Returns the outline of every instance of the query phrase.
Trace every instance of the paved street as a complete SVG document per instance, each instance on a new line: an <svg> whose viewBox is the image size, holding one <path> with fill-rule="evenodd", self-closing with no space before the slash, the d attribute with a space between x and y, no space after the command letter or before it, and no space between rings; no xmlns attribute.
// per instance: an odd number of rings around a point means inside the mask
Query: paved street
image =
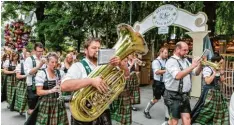
<svg viewBox="0 0 234 125"><path fill-rule="evenodd" d="M164 109L163 101L161 100L157 103L151 108L150 113L152 117L152 119L149 119L145 118L143 113L144 109L148 102L152 97L152 90L151 85L146 85L148 86L142 86L141 89L141 104L135 106L140 110L136 111L133 111L133 117L132 115L133 121L132 125L161 125L164 121L165 114ZM1 125L23 125L25 121L25 116L20 116L18 112L12 112L7 109L7 105L6 102L2 102L1 105ZM191 107L193 108L197 100L192 98L191 101ZM113 120L113 125L118 125L118 123L114 121ZM67 110L70 117L70 113L68 108L67 106Z"/></svg>

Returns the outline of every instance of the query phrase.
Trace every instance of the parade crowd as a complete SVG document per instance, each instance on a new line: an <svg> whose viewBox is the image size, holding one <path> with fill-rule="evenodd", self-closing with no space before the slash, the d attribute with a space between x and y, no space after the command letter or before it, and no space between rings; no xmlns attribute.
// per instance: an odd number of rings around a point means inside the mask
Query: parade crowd
<svg viewBox="0 0 234 125"><path fill-rule="evenodd" d="M17 111L21 115L26 115L26 120L25 125L111 125L113 119L123 125L132 125L132 111L139 111L134 105L141 103L140 96L140 79L139 74L144 63L141 59L141 55L134 53L122 60L116 56L110 59L109 64L123 70L126 81L124 90L121 93L98 118L90 122L84 122L67 115L65 104L70 101L72 92L76 91L88 86L93 86L101 93L105 93L109 90L102 77L86 78L97 66L97 53L101 46L101 40L97 38L88 38L84 44L84 57L79 60L75 58L78 56L75 52L67 52L64 56L57 52L49 52L45 53L45 49L42 43L35 43L34 48L31 52L25 48L20 51L15 51L14 47L10 46L5 46L1 59L1 101L7 101L8 105L7 108L11 111ZM227 125L233 122L233 112L230 106L230 112L227 100L223 96L219 86L224 80L224 69L217 69L209 65L202 65L203 58L195 58L190 62L186 57L189 51L188 45L184 42L180 41L176 45L173 55L169 57L167 48L163 47L158 51L157 56L152 63L153 79L153 85L152 100L149 100L141 116L151 119L150 110L160 99L163 99L165 104L165 120L164 125L177 125L180 118L182 121L183 125L189 125L194 123L198 123L202 125ZM202 78L204 83L201 95L197 103L192 110L190 106L190 92L192 85L192 75L198 75L202 73ZM213 57L209 60L210 62L222 64L225 59L216 52ZM68 117L71 117L71 122L69 123Z"/></svg>

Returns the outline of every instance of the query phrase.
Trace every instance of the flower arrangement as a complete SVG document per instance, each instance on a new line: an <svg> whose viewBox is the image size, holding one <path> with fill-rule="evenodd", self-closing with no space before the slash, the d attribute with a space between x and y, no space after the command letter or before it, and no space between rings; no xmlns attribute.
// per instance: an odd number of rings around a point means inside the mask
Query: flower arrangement
<svg viewBox="0 0 234 125"><path fill-rule="evenodd" d="M29 40L30 40L31 26L26 25L23 21L17 21L15 22L11 22L11 23L6 25L5 27L4 34L4 38L6 42L5 43L6 46L10 45L17 50L17 51L22 49L23 47L27 45Z"/></svg>

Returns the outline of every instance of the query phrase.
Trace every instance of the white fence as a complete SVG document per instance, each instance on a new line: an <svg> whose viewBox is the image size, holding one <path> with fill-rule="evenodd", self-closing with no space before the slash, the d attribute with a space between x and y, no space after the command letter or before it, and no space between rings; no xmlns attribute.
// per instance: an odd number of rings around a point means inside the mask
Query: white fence
<svg viewBox="0 0 234 125"><path fill-rule="evenodd" d="M225 63L224 62L225 76L225 80L221 85L221 90L226 98L229 99L230 99L231 96L234 91L234 54L220 54L224 57Z"/></svg>
<svg viewBox="0 0 234 125"><path fill-rule="evenodd" d="M228 99L230 99L231 96L234 91L234 70L226 70L225 73L225 81L220 85L221 91L222 91L224 96Z"/></svg>

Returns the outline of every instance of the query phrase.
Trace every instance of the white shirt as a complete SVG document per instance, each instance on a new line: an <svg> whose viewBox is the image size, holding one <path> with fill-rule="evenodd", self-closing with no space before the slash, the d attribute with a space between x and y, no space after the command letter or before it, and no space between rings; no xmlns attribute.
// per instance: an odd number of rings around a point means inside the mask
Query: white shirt
<svg viewBox="0 0 234 125"><path fill-rule="evenodd" d="M212 69L208 67L204 67L202 72L203 74L204 79L206 77L211 76L212 72L213 73Z"/></svg>
<svg viewBox="0 0 234 125"><path fill-rule="evenodd" d="M155 74L159 69L160 71L163 66L164 68L165 66L166 60L164 60L160 57L159 57L153 61L152 64L152 68L154 76L154 80L160 81L161 75L157 75ZM165 80L165 73L163 74L163 78L162 82L166 81ZM160 66L160 64L161 62L162 67ZM160 63L158 62L160 61Z"/></svg>
<svg viewBox="0 0 234 125"><path fill-rule="evenodd" d="M37 73L35 78L36 86L43 86L45 81L47 80L46 77L47 75L47 77L49 81L58 80L58 75L57 78L55 78L53 79L49 77L47 69L45 69L45 72L42 70L38 71L38 73ZM61 70L59 70L61 79L64 77L64 72ZM46 72L46 74L44 73Z"/></svg>
<svg viewBox="0 0 234 125"><path fill-rule="evenodd" d="M85 69L82 63L78 62L75 63L74 62L70 68L69 67L67 74L63 77L62 82L62 83L67 80L74 79L80 79L87 78L87 74ZM86 61L92 71L93 70L96 68L96 65L95 65L86 58L84 60Z"/></svg>
<svg viewBox="0 0 234 125"><path fill-rule="evenodd" d="M10 64L10 61L9 60L5 60L5 62L3 64L3 68L8 68ZM12 66L17 66L15 64L11 63Z"/></svg>
<svg viewBox="0 0 234 125"><path fill-rule="evenodd" d="M27 86L31 86L32 84L32 76L34 75L30 75L29 72L30 72L33 67L34 69L33 64L33 62L31 58L31 56L27 58L26 59L24 63L24 67L25 73L27 76L26 80ZM35 56L37 55L33 55L34 59L35 59L36 65L37 67L40 63L40 60ZM40 69L42 69L46 67L45 63Z"/></svg>
<svg viewBox="0 0 234 125"><path fill-rule="evenodd" d="M186 58L182 59L179 57L175 55L171 56L175 58L170 58L166 63L166 64L165 68L166 66L165 81L165 88L168 90L174 91L178 91L179 81L181 80L175 80L176 76L181 70L177 61L178 60L181 65L183 69L183 70L189 67L191 64ZM191 82L190 74L186 75L183 79L183 88L182 92L189 92L191 88L192 83ZM195 75L195 70L193 70L192 74Z"/></svg>
<svg viewBox="0 0 234 125"><path fill-rule="evenodd" d="M16 70L15 68L16 73L20 73L21 71L21 63L19 63L18 65L17 63Z"/></svg>

